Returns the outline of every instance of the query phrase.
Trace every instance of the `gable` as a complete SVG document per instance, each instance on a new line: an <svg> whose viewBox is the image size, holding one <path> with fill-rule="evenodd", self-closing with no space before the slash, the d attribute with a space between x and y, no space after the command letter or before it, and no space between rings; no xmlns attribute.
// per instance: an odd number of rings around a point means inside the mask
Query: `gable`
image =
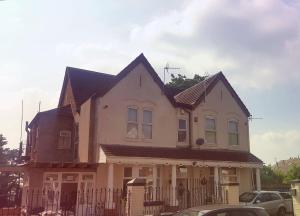
<svg viewBox="0 0 300 216"><path fill-rule="evenodd" d="M224 73L220 72L210 77L209 77L203 81L185 90L174 96L175 101L180 105L186 105L190 107L191 109L195 109L201 102L203 102L218 82L221 81L229 92L235 101L239 106L246 116L250 117L250 113L247 108L237 94L223 74Z"/></svg>

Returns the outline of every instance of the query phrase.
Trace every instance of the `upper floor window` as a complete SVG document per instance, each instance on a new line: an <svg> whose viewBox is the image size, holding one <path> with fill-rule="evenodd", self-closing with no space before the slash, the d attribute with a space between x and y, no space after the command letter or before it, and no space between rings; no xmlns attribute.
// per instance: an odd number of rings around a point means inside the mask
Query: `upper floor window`
<svg viewBox="0 0 300 216"><path fill-rule="evenodd" d="M216 119L211 117L206 117L205 120L205 138L206 142L211 144L215 144L217 143L216 132Z"/></svg>
<svg viewBox="0 0 300 216"><path fill-rule="evenodd" d="M148 110L143 110L143 121L142 128L143 134L143 138L150 139L152 139L152 111Z"/></svg>
<svg viewBox="0 0 300 216"><path fill-rule="evenodd" d="M186 142L187 138L187 121L184 119L179 119L178 122L178 142Z"/></svg>
<svg viewBox="0 0 300 216"><path fill-rule="evenodd" d="M237 145L239 144L238 131L238 122L236 121L230 120L228 123L228 131L229 141L229 145Z"/></svg>
<svg viewBox="0 0 300 216"><path fill-rule="evenodd" d="M59 133L58 148L59 149L69 149L71 146L71 131L67 130L61 130Z"/></svg>
<svg viewBox="0 0 300 216"><path fill-rule="evenodd" d="M135 108L128 108L127 121L127 137L132 138L138 138L138 110Z"/></svg>

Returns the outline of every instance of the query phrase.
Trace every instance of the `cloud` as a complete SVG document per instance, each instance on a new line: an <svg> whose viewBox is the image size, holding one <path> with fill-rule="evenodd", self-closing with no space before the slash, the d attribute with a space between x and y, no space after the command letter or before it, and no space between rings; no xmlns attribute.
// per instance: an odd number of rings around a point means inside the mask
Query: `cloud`
<svg viewBox="0 0 300 216"><path fill-rule="evenodd" d="M145 47L145 44L158 52L163 52L167 55L173 56L173 61L182 64L185 69L189 72L195 73L203 73L205 68L213 72L220 69L230 76L231 80L241 86L259 88L269 88L281 82L286 82L295 79L300 79L300 74L291 68L299 68L300 48L300 39L299 35L300 31L300 5L295 3L286 4L285 2L273 0L261 1L220 1L216 0L204 1L195 1L187 2L185 7L181 10L174 10L165 15L156 18L150 22L142 26L136 26L132 29L130 37L131 42ZM216 64L207 66L206 58ZM187 60L194 56L204 57L188 61ZM285 76L281 75L285 72Z"/></svg>
<svg viewBox="0 0 300 216"><path fill-rule="evenodd" d="M289 130L285 131L268 131L263 133L255 134L251 136L251 151L256 155L261 158L264 162L268 164L270 163L274 164L275 160L281 160L286 159L300 155L300 151L299 147L300 141L300 130Z"/></svg>

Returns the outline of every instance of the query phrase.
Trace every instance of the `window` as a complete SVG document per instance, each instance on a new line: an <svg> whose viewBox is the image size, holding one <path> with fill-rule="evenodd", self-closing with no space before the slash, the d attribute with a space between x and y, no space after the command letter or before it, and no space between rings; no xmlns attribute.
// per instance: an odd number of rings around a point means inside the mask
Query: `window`
<svg viewBox="0 0 300 216"><path fill-rule="evenodd" d="M132 178L132 168L130 167L125 167L124 170L124 178Z"/></svg>
<svg viewBox="0 0 300 216"><path fill-rule="evenodd" d="M152 111L147 110L143 110L143 123L142 128L143 134L143 138L150 139L152 139Z"/></svg>
<svg viewBox="0 0 300 216"><path fill-rule="evenodd" d="M128 108L128 112L127 127L127 137L132 138L138 138L138 114L137 109L133 108Z"/></svg>
<svg viewBox="0 0 300 216"><path fill-rule="evenodd" d="M239 144L238 135L238 122L236 121L230 120L228 123L228 127L229 141L229 145L237 145Z"/></svg>
<svg viewBox="0 0 300 216"><path fill-rule="evenodd" d="M61 130L59 134L58 149L69 149L71 146L71 131L65 130Z"/></svg>
<svg viewBox="0 0 300 216"><path fill-rule="evenodd" d="M222 179L222 183L234 183L238 182L237 176L237 172L236 168L222 168L221 171Z"/></svg>
<svg viewBox="0 0 300 216"><path fill-rule="evenodd" d="M187 140L187 127L186 120L182 119L179 119L178 124L178 142L186 142Z"/></svg>
<svg viewBox="0 0 300 216"><path fill-rule="evenodd" d="M217 143L216 136L216 121L215 119L210 117L206 117L205 120L205 138L206 142L211 144L215 144Z"/></svg>

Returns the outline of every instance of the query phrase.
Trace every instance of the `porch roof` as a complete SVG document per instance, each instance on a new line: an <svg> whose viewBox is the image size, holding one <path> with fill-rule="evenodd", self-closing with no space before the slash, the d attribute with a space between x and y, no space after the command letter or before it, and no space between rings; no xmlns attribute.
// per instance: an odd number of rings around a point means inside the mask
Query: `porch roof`
<svg viewBox="0 0 300 216"><path fill-rule="evenodd" d="M262 164L263 162L258 158L254 155L249 152L243 151L221 150L214 150L202 149L202 150L186 148L173 148L155 147L151 147L131 146L111 144L112 145L105 144L101 144L100 146L107 157L113 156L124 157L137 157L154 158L175 159L203 161L217 161L224 162L222 161L232 162L255 163Z"/></svg>

